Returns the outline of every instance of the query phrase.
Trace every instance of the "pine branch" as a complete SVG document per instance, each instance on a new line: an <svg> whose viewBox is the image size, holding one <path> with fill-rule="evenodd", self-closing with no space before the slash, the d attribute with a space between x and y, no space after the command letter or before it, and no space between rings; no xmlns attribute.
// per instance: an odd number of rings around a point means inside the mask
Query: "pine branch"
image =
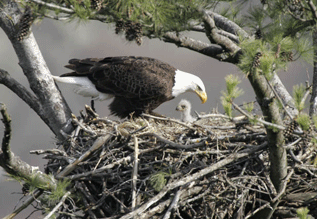
<svg viewBox="0 0 317 219"><path fill-rule="evenodd" d="M181 36L175 33L171 32L168 32L163 35L163 41L169 43L173 43L179 47L183 47L194 51L202 54L222 61L227 58L223 54L223 49L218 46L216 46L197 40L185 36Z"/></svg>
<svg viewBox="0 0 317 219"><path fill-rule="evenodd" d="M214 19L212 19L212 17L205 12L203 15L203 20L205 25L206 33L207 36L212 43L214 42L215 43L218 45L219 45L228 50L231 55L232 56L242 49L234 43L228 38L219 34L217 31L216 25Z"/></svg>
<svg viewBox="0 0 317 219"><path fill-rule="evenodd" d="M30 0L30 1L35 3L41 5L45 6L52 10L59 10L59 11L64 13L71 14L75 13L75 11L71 9L60 6L52 3L48 3L40 0Z"/></svg>
<svg viewBox="0 0 317 219"><path fill-rule="evenodd" d="M210 10L206 10L205 12L211 17L213 18L217 27L222 29L225 31L235 35L238 36L240 35L245 38L249 38L250 37L249 34L238 25L232 21L225 17L214 12Z"/></svg>

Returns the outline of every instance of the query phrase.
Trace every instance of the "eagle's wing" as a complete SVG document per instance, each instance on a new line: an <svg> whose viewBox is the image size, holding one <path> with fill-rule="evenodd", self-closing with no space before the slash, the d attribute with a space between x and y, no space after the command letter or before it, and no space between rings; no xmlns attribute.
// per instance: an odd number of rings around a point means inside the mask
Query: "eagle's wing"
<svg viewBox="0 0 317 219"><path fill-rule="evenodd" d="M73 59L69 61L69 65L64 66L76 71L74 72L62 75L62 77L69 76L87 76L95 85L97 90L101 92L107 93L132 99L136 98L142 100L165 96L167 100L172 98L171 96L171 92L174 82L175 68L163 62L154 59L141 57L108 57L110 58L98 59L89 58L87 59Z"/></svg>

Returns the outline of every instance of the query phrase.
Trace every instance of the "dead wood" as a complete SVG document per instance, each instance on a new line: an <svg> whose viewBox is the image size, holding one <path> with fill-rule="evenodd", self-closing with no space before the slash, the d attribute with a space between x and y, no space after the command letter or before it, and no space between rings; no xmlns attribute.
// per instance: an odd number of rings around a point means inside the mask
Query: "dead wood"
<svg viewBox="0 0 317 219"><path fill-rule="evenodd" d="M302 206L306 206L313 209L316 205L317 185L317 168L310 163L316 158L316 148L303 136L291 135L284 144L288 152L289 173L283 184L283 190L277 193L269 176L269 161L267 147L266 131L263 125L252 125L246 121L238 122L224 116L206 116L195 122L184 124L174 119L160 118L142 118L119 121L113 121L106 118L100 118L88 108L79 118L73 118L73 125L77 126L67 140L57 143L57 148L49 150L40 150L31 152L40 155L49 160L45 171L54 175L56 179L70 179L72 184L70 189L71 197L57 202L61 207L42 205L65 218L81 217L86 218L195 218L249 218L263 208L269 208L278 203L274 217L289 215L296 215L293 210ZM226 130L222 127L232 127ZM307 136L314 136L314 132Z"/></svg>

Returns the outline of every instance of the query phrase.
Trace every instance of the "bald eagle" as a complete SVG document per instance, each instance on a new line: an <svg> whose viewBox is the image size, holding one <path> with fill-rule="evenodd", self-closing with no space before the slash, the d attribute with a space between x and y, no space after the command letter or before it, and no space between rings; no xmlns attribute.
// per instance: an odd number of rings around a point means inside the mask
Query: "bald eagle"
<svg viewBox="0 0 317 219"><path fill-rule="evenodd" d="M197 119L191 116L191 104L188 100L184 99L182 99L179 103L176 108L176 111L180 111L181 113L181 121L184 122L193 122L197 120Z"/></svg>
<svg viewBox="0 0 317 219"><path fill-rule="evenodd" d="M58 82L76 85L74 92L83 96L88 96L100 101L115 98L109 106L111 113L121 118L128 117L132 112L134 116L139 116L143 113L149 113L163 103L172 99L185 92L190 91L195 92L200 98L203 104L207 99L207 95L205 91L205 86L200 78L192 74L181 71L164 62L152 58L144 57L138 57L126 56L122 57L109 57L101 59L92 58L82 59L71 59L65 67L74 71L60 76L53 76L54 80Z"/></svg>

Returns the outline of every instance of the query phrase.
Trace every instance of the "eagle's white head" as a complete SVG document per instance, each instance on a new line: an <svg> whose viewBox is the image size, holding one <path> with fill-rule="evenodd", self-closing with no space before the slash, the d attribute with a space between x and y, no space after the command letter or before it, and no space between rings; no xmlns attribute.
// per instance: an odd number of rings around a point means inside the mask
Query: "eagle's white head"
<svg viewBox="0 0 317 219"><path fill-rule="evenodd" d="M185 92L190 91L195 92L200 98L203 104L207 101L207 95L206 93L204 84L201 79L197 76L180 70L176 70L175 73L175 83L172 89L172 96L176 97L177 96Z"/></svg>

